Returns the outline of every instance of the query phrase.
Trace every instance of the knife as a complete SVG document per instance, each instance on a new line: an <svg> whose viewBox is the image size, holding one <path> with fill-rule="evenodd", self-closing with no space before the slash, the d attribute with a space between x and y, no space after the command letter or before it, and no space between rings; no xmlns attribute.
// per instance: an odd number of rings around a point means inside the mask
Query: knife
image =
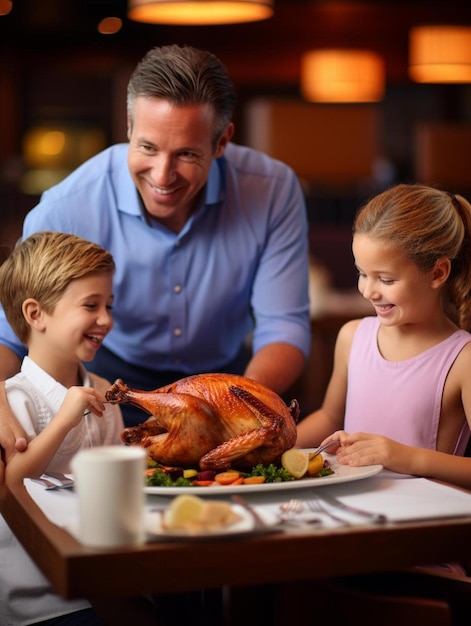
<svg viewBox="0 0 471 626"><path fill-rule="evenodd" d="M388 521L386 515L372 512L361 509L344 503L339 500L333 496L324 492L318 497L324 500L330 504L334 507L342 510L346 512L367 518L370 522L375 523L385 523Z"/></svg>
<svg viewBox="0 0 471 626"><path fill-rule="evenodd" d="M254 507L249 504L244 498L239 495L232 495L232 501L242 507L249 512L252 517L254 521L254 530L257 531L266 533L275 532L279 532L279 530L274 527L270 526L263 520Z"/></svg>

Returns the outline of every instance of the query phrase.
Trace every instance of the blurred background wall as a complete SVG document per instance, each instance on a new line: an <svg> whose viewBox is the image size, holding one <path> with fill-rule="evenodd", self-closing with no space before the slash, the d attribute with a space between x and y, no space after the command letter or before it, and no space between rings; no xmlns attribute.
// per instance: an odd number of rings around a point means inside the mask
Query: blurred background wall
<svg viewBox="0 0 471 626"><path fill-rule="evenodd" d="M471 77L462 83L419 83L412 79L409 69L412 29L422 25L471 26L471 2L453 0L274 0L274 16L256 23L209 26L181 26L140 23L127 18L128 0L0 0L0 252L4 257L20 234L23 217L36 203L42 190L60 179L81 162L111 143L126 141L126 84L132 69L150 47L172 43L189 44L212 50L227 66L238 91L235 140L261 149L293 166L304 186L308 210L312 258L313 325L319 324L316 360L322 371L308 375L320 383L309 403L317 404L330 365L333 338L342 320L365 312L355 294L356 278L350 250L351 223L355 212L368 197L395 182L423 182L471 196L471 176L468 158L471 136ZM384 70L384 89L378 101L350 103L307 101L301 82L304 54L310 51L336 49L375 52ZM112 34L99 33L98 24L105 17L119 18L121 27Z"/></svg>

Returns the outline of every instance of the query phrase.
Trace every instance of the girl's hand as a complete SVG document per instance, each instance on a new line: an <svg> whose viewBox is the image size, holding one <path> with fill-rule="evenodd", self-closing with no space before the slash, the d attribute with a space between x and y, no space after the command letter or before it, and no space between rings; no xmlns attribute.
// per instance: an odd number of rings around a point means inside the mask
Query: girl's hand
<svg viewBox="0 0 471 626"><path fill-rule="evenodd" d="M320 447L332 441L336 442L331 445L326 451L330 454L335 454L339 448L342 445L342 441L349 435L345 431L339 430L330 435L320 442L319 448Z"/></svg>
<svg viewBox="0 0 471 626"><path fill-rule="evenodd" d="M62 417L69 422L70 427L77 426L83 418L85 411L89 411L100 417L103 415L105 398L95 389L90 387L72 386L67 392L63 402L57 415Z"/></svg>
<svg viewBox="0 0 471 626"><path fill-rule="evenodd" d="M349 434L343 431L339 431L331 437L339 437L340 444L336 452L338 462L345 465L356 466L373 465L380 464L385 468L396 472L407 473L406 463L407 459L407 452L410 448L386 437L378 435L363 433L357 433Z"/></svg>

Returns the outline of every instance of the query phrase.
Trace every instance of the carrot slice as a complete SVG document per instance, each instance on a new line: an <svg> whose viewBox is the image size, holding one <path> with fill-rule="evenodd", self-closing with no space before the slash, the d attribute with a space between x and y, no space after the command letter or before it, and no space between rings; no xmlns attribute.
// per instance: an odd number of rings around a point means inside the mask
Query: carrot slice
<svg viewBox="0 0 471 626"><path fill-rule="evenodd" d="M244 482L244 478L242 477L238 477L234 482L230 483L230 486L243 484Z"/></svg>
<svg viewBox="0 0 471 626"><path fill-rule="evenodd" d="M214 484L214 481L208 480L194 480L196 481L192 481L192 484L196 486L210 486Z"/></svg>
<svg viewBox="0 0 471 626"><path fill-rule="evenodd" d="M233 471L225 471L227 472L222 472L215 475L215 480L218 484L225 485L233 484L240 476L239 472Z"/></svg>
<svg viewBox="0 0 471 626"><path fill-rule="evenodd" d="M265 477L263 476L251 476L243 479L243 483L246 484L261 484L265 482Z"/></svg>

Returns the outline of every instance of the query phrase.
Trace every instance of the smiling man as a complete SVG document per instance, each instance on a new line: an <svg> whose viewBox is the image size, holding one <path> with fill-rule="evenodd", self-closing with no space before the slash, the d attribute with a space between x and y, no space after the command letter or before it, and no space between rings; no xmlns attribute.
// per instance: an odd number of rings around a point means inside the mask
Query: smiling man
<svg viewBox="0 0 471 626"><path fill-rule="evenodd" d="M22 238L42 229L73 233L102 245L112 253L116 262L114 318L116 323L89 369L111 380L122 378L130 387L153 389L193 373L220 372L244 374L283 394L301 373L310 347L307 222L303 193L291 168L257 151L232 143L235 96L233 85L224 66L212 53L174 45L151 49L134 70L127 89L128 143L113 145L86 162L57 185L44 193L39 204L26 216ZM0 319L0 381L18 371L24 351L4 319ZM146 419L145 412L123 406L125 423L130 426Z"/></svg>

